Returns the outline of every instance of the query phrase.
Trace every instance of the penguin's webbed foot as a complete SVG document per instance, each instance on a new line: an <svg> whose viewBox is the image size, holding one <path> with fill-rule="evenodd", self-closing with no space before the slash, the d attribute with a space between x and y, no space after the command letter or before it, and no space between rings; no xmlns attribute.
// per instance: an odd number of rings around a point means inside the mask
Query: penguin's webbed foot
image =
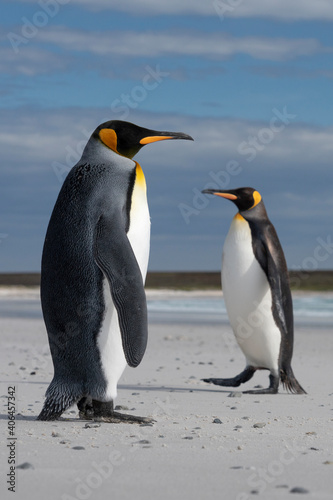
<svg viewBox="0 0 333 500"><path fill-rule="evenodd" d="M79 413L79 417L85 420L93 420L98 422L115 423L131 423L144 424L156 422L151 418L125 414L114 411L113 406L113 401L107 402L101 402L88 397L89 398L84 398L78 403Z"/></svg>
<svg viewBox="0 0 333 500"><path fill-rule="evenodd" d="M245 394L277 394L279 385L280 378L277 376L270 374L269 378L270 380L270 384L268 388L260 389L246 390L248 391L241 391Z"/></svg>
<svg viewBox="0 0 333 500"><path fill-rule="evenodd" d="M244 370L243 372L232 378L225 378L227 379L219 378L214 378L202 379L203 381L208 383L212 383L216 385L228 387L237 387L241 384L251 379L253 375L256 370L257 369L251 366L247 366Z"/></svg>
<svg viewBox="0 0 333 500"><path fill-rule="evenodd" d="M94 414L93 408L92 399L89 395L88 397L83 397L77 404L79 411L79 418L86 420L89 420L93 418Z"/></svg>
<svg viewBox="0 0 333 500"><path fill-rule="evenodd" d="M243 394L274 394L278 393L278 389L277 388L273 388L269 387L265 389L257 389L242 391Z"/></svg>
<svg viewBox="0 0 333 500"><path fill-rule="evenodd" d="M112 415L104 416L98 416L94 417L94 421L104 422L109 423L125 423L134 424L132 423L141 424L150 424L155 422L153 418L137 416L113 411Z"/></svg>
<svg viewBox="0 0 333 500"><path fill-rule="evenodd" d="M228 387L237 387L241 384L240 383L236 378L225 379L219 378L214 378L202 379L202 381L216 385Z"/></svg>

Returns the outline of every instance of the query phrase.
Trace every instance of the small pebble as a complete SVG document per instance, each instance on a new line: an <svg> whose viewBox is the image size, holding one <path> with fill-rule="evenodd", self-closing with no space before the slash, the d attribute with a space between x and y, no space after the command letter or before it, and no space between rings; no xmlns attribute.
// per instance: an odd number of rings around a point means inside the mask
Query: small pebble
<svg viewBox="0 0 333 500"><path fill-rule="evenodd" d="M266 424L266 423L256 423L252 426L255 428L262 428L267 425Z"/></svg>
<svg viewBox="0 0 333 500"><path fill-rule="evenodd" d="M30 375L35 375L36 373L37 372L34 371L30 372Z"/></svg>
<svg viewBox="0 0 333 500"><path fill-rule="evenodd" d="M54 437L59 437L60 435L60 434L54 431L53 430L51 436Z"/></svg>
<svg viewBox="0 0 333 500"><path fill-rule="evenodd" d="M290 493L297 493L304 494L309 493L309 490L306 489L302 487L295 487L290 490Z"/></svg>
<svg viewBox="0 0 333 500"><path fill-rule="evenodd" d="M192 440L193 438L193 436L187 436L183 437L183 439Z"/></svg>
<svg viewBox="0 0 333 500"><path fill-rule="evenodd" d="M150 442L151 441L147 440L144 439L139 441L136 443L143 444L150 444Z"/></svg>
<svg viewBox="0 0 333 500"><path fill-rule="evenodd" d="M213 421L213 423L220 424L222 424L222 422L219 418L215 418Z"/></svg>
<svg viewBox="0 0 333 500"><path fill-rule="evenodd" d="M81 446L75 446L73 447L72 448L72 449L77 450L85 450L85 447Z"/></svg>
<svg viewBox="0 0 333 500"><path fill-rule="evenodd" d="M230 469L234 469L235 470L239 469L243 469L243 466L231 466Z"/></svg>
<svg viewBox="0 0 333 500"><path fill-rule="evenodd" d="M229 408L232 410L234 410L238 408L234 406Z"/></svg>
<svg viewBox="0 0 333 500"><path fill-rule="evenodd" d="M333 461L328 461L328 460L324 462L323 463L323 464L328 465L332 465L333 463Z"/></svg>
<svg viewBox="0 0 333 500"><path fill-rule="evenodd" d="M34 469L34 467L31 463L27 462L25 462L17 466L17 469Z"/></svg>
<svg viewBox="0 0 333 500"><path fill-rule="evenodd" d="M97 428L101 426L101 424L99 423L86 423L84 427L85 429L92 428Z"/></svg>
<svg viewBox="0 0 333 500"><path fill-rule="evenodd" d="M287 488L290 486L286 485L276 485L276 488Z"/></svg>
<svg viewBox="0 0 333 500"><path fill-rule="evenodd" d="M115 408L115 410L128 410L130 409L126 406L121 405L117 405Z"/></svg>
<svg viewBox="0 0 333 500"><path fill-rule="evenodd" d="M155 426L151 423L144 423L139 425L141 426L139 427L151 427Z"/></svg>

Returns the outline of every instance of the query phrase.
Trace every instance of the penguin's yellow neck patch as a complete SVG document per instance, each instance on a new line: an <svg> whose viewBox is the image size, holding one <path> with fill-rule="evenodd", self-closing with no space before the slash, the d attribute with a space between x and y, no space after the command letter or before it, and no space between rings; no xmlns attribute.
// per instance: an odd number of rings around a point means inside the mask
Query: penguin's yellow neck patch
<svg viewBox="0 0 333 500"><path fill-rule="evenodd" d="M117 135L115 131L111 129L110 129L105 128L100 130L99 135L100 138L103 143L112 150L118 153L117 148Z"/></svg>
<svg viewBox="0 0 333 500"><path fill-rule="evenodd" d="M146 190L146 183L144 174L142 169L140 165L136 161L136 175L135 184L139 186L143 189Z"/></svg>
<svg viewBox="0 0 333 500"><path fill-rule="evenodd" d="M245 220L242 215L238 212L234 217L235 220L238 221L242 222L245 221Z"/></svg>
<svg viewBox="0 0 333 500"><path fill-rule="evenodd" d="M257 205L259 204L262 199L262 198L259 192L258 191L254 191L253 194L254 203L251 208L253 208Z"/></svg>

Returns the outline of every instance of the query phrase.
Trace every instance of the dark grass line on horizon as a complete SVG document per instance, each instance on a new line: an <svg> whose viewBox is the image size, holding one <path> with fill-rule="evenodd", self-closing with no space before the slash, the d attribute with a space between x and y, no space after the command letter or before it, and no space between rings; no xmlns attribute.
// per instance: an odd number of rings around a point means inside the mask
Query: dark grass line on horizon
<svg viewBox="0 0 333 500"><path fill-rule="evenodd" d="M166 271L152 271L147 273L146 287L155 289L166 288L185 290L212 289L220 289L220 271L176 271L172 272ZM306 270L290 270L289 273L291 287L293 291L333 291L333 270L308 271ZM0 287L10 286L38 287L40 283L40 273L19 273L0 273Z"/></svg>

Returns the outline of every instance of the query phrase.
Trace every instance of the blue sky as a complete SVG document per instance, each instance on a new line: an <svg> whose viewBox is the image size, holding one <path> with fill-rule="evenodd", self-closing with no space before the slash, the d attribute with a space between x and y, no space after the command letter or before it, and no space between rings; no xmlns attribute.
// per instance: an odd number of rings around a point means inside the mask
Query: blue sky
<svg viewBox="0 0 333 500"><path fill-rule="evenodd" d="M198 194L206 187L234 188L244 186L254 187L262 194L269 216L277 229L290 269L333 269L332 195L333 121L332 91L333 81L333 3L329 0L260 0L170 1L58 0L9 0L3 2L1 21L0 68L1 74L0 104L1 108L0 141L2 156L0 176L0 272L39 271L43 241L51 212L65 175L79 158L83 147L95 127L107 119L124 119L149 128L186 132L193 136L195 142L179 141L152 144L142 149L136 158L146 174L152 226L150 270L216 270L220 268L221 249L236 207L228 201Z"/></svg>

